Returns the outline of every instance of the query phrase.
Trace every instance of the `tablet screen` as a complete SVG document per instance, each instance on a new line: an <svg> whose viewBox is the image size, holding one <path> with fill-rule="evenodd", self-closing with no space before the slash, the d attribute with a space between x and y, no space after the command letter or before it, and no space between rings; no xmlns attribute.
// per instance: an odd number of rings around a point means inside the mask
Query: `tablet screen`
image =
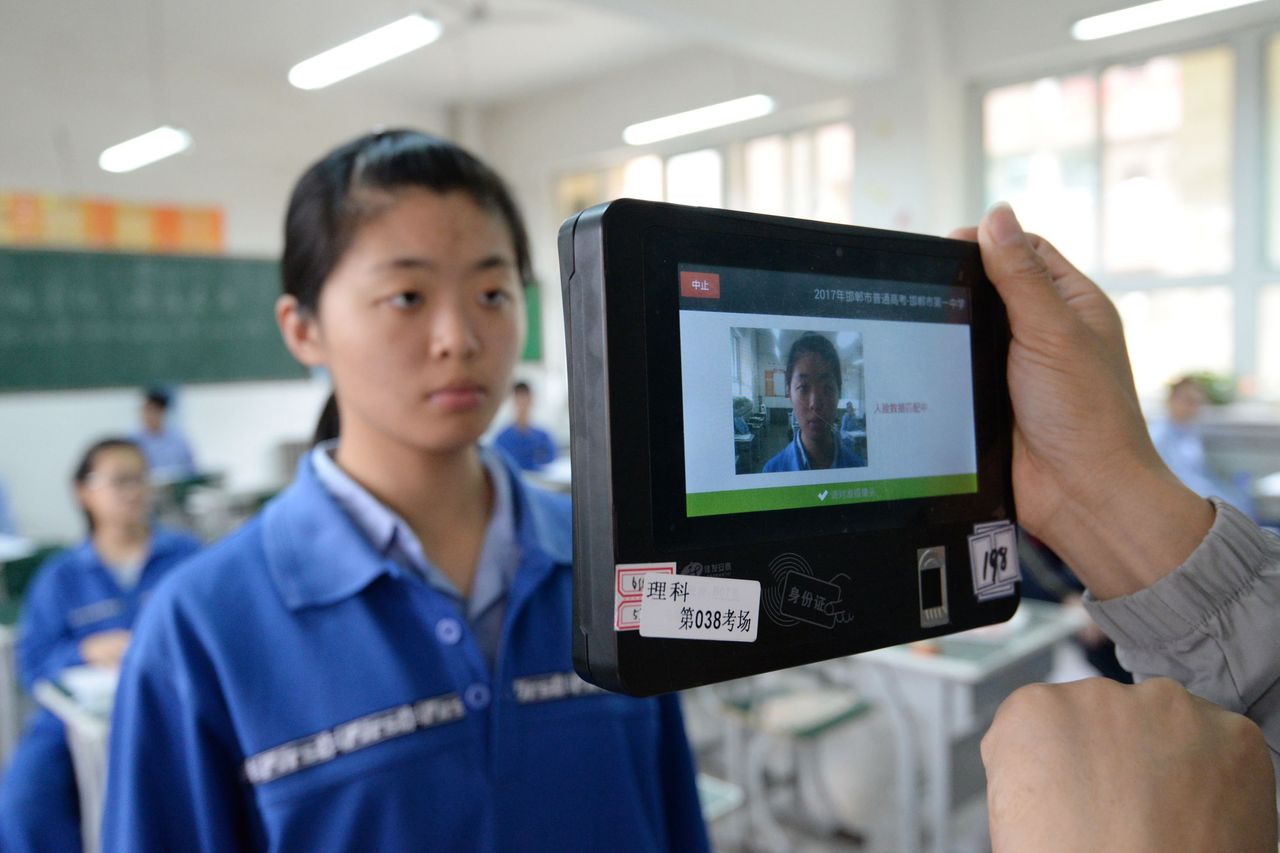
<svg viewBox="0 0 1280 853"><path fill-rule="evenodd" d="M695 263L679 263L679 336L687 518L958 495L978 492L971 351L971 295L968 287Z"/></svg>

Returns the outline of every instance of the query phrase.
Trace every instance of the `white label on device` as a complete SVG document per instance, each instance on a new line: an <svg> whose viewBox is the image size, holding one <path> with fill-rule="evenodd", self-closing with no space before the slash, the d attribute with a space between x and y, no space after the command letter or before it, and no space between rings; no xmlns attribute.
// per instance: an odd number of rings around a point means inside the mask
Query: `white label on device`
<svg viewBox="0 0 1280 853"><path fill-rule="evenodd" d="M665 563L646 563L618 564L615 568L614 608L615 612L615 631L634 631L639 629L639 615L643 598L645 577L649 574L661 574L675 575L677 565L673 562Z"/></svg>
<svg viewBox="0 0 1280 853"><path fill-rule="evenodd" d="M1015 527L1009 522L998 522L974 526L975 533L969 537L972 573L975 593L979 601L1012 595L1017 581L1021 579Z"/></svg>
<svg viewBox="0 0 1280 853"><path fill-rule="evenodd" d="M639 632L644 637L752 642L756 640L761 590L759 581L739 579L660 574L646 576L643 603L639 616Z"/></svg>

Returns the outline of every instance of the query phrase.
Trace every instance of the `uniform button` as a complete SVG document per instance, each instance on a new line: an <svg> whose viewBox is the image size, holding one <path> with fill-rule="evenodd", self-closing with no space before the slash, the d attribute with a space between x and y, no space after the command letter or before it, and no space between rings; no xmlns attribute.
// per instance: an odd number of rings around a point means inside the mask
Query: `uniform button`
<svg viewBox="0 0 1280 853"><path fill-rule="evenodd" d="M464 701L468 708L474 711L484 710L490 704L491 698L491 693L489 687L482 683L475 683L466 688L464 695Z"/></svg>
<svg viewBox="0 0 1280 853"><path fill-rule="evenodd" d="M436 622L435 631L438 640L446 645L454 645L458 643L462 635L462 628L460 623L456 618L447 617Z"/></svg>

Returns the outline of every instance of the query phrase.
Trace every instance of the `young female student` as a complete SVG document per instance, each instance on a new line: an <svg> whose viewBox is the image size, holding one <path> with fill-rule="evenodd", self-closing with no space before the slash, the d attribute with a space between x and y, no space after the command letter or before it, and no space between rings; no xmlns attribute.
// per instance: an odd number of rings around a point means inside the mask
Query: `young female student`
<svg viewBox="0 0 1280 853"><path fill-rule="evenodd" d="M795 471L866 466L866 460L836 426L837 403L842 389L842 371L835 345L825 336L817 333L806 333L797 339L790 348L785 372L786 390L791 401L797 426L793 440L765 464L763 472Z"/></svg>
<svg viewBox="0 0 1280 853"><path fill-rule="evenodd" d="M74 472L75 494L88 522L89 536L77 547L54 556L42 566L25 598L17 643L19 677L28 691L37 680L55 678L63 668L81 664L118 668L141 605L161 577L201 546L190 536L152 528L149 523L150 499L145 456L133 442L112 438L92 445ZM62 723L49 710L37 712L17 748L0 789L0 849L6 853L40 850L72 851L80 849L81 833L77 789Z"/></svg>
<svg viewBox="0 0 1280 853"><path fill-rule="evenodd" d="M675 697L639 700L594 690L571 670L571 515L566 501L528 486L499 457L476 445L508 389L525 332L522 282L529 279L529 254L522 222L502 181L483 164L449 142L398 130L362 137L331 152L305 172L294 189L287 215L278 322L289 350L304 364L327 367L333 379L342 436L305 456L292 485L238 532L212 548L155 594L124 668L113 721L104 841L106 851L702 850L707 848L690 755Z"/></svg>

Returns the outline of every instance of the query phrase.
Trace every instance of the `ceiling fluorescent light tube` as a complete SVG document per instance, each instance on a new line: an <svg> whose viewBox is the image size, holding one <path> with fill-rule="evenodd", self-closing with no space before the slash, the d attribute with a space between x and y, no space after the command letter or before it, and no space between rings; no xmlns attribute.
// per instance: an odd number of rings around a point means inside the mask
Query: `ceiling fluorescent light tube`
<svg viewBox="0 0 1280 853"><path fill-rule="evenodd" d="M442 31L441 24L420 14L412 14L296 64L288 73L288 81L296 87L306 90L322 88L430 44L438 39Z"/></svg>
<svg viewBox="0 0 1280 853"><path fill-rule="evenodd" d="M192 137L186 131L166 125L108 148L99 155L99 166L106 171L116 173L129 172L186 150L192 144Z"/></svg>
<svg viewBox="0 0 1280 853"><path fill-rule="evenodd" d="M630 125L623 130L623 141L631 145L643 145L723 126L767 115L774 111L775 105L772 97L757 94Z"/></svg>
<svg viewBox="0 0 1280 853"><path fill-rule="evenodd" d="M1143 29L1254 3L1260 0L1157 0L1078 20L1072 27L1071 34L1076 40L1094 40Z"/></svg>

